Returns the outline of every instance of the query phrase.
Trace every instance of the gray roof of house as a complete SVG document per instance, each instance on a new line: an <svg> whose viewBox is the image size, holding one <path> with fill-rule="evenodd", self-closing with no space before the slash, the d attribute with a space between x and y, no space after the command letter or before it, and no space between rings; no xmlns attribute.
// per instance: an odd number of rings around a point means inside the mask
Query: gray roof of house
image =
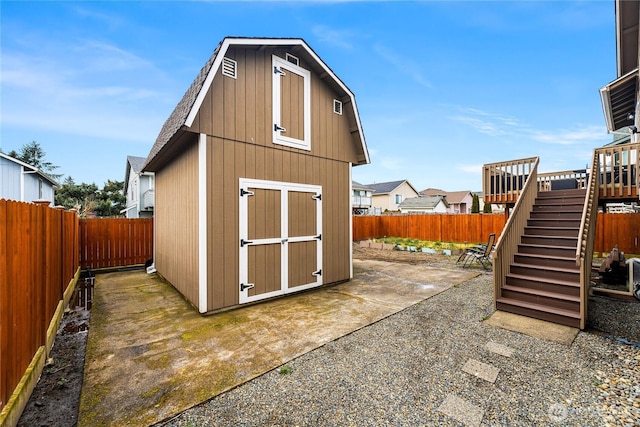
<svg viewBox="0 0 640 427"><path fill-rule="evenodd" d="M147 158L143 168L153 170L151 166L161 153L169 148L171 142L181 130L185 130L191 126L191 121L195 116L216 72L221 59L217 59L220 52L224 55L229 46L235 44L294 45L302 46L311 56L318 66L332 78L332 82L343 90L350 98L360 136L365 162L370 163L369 156L353 93L347 87L301 38L267 38L245 37L226 37L218 45L211 56L202 68L164 124Z"/></svg>
<svg viewBox="0 0 640 427"><path fill-rule="evenodd" d="M403 183L409 181L403 180L398 180L400 181L382 182L383 183L366 184L367 187L371 188L376 195L381 194L386 194L390 193L398 187Z"/></svg>
<svg viewBox="0 0 640 427"><path fill-rule="evenodd" d="M361 184L362 183L357 182L352 180L352 189L357 190L372 190L372 188L370 186Z"/></svg>
<svg viewBox="0 0 640 427"><path fill-rule="evenodd" d="M406 198L403 202L399 204L399 208L405 208L403 209L412 208L428 208L432 209L436 207L440 202L444 202L445 206L449 206L445 198L441 196L421 196L423 197Z"/></svg>
<svg viewBox="0 0 640 427"><path fill-rule="evenodd" d="M131 166L131 168L134 172L139 174L141 172L146 160L146 158L144 157L132 156L127 156L127 161Z"/></svg>

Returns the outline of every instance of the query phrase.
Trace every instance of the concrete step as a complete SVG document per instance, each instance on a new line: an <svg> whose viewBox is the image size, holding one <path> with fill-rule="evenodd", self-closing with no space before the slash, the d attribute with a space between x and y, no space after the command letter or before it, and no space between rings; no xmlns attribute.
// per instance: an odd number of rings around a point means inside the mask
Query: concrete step
<svg viewBox="0 0 640 427"><path fill-rule="evenodd" d="M549 307L533 303L501 297L496 300L497 309L500 310L530 317L578 328L580 325L580 313L572 311Z"/></svg>

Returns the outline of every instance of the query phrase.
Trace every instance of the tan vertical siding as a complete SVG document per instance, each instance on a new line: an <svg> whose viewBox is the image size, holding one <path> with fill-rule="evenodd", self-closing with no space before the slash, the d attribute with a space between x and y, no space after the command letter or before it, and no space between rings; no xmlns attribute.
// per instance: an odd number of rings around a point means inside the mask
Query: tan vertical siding
<svg viewBox="0 0 640 427"><path fill-rule="evenodd" d="M233 141L209 137L207 150L209 173L208 222L209 260L208 309L213 310L239 303L239 178L248 178L279 181L291 182L323 186L323 284L349 280L349 226L350 222L349 201L349 163L341 162L283 150L278 147L248 146ZM264 221L263 226L258 223L248 224L253 234L260 227L275 227L280 218L275 207L269 208L265 205L265 216L255 221ZM265 251L271 262L280 262L272 251ZM297 229L292 225L294 231L305 233L304 227ZM273 271L264 271L273 277Z"/></svg>
<svg viewBox="0 0 640 427"><path fill-rule="evenodd" d="M269 48L261 50L233 48L228 50L226 56L237 61L237 79L224 76L218 71L191 128L192 131L226 139L269 147L273 147L272 134L272 53L285 58L285 51ZM332 90L324 80L312 72L311 79L311 155L348 162L357 163L360 140L350 131L356 129L355 117L345 102L343 106L343 116L333 113L333 100L342 98ZM286 135L300 138L304 131L302 109L291 111L288 120L293 123L288 128ZM310 154L307 150L281 146L279 150ZM294 90L292 96L299 97L302 87ZM310 69L302 60L300 64L303 68Z"/></svg>
<svg viewBox="0 0 640 427"><path fill-rule="evenodd" d="M194 142L179 156L164 168L156 173L156 190L155 233L156 239L155 264L159 273L175 287L194 305L198 307L198 150L195 136Z"/></svg>

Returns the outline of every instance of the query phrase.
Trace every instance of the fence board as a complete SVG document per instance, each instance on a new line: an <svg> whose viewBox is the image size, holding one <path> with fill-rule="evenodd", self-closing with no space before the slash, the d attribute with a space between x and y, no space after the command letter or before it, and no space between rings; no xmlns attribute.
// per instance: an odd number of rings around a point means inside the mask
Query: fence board
<svg viewBox="0 0 640 427"><path fill-rule="evenodd" d="M388 237L414 238L424 240L463 243L485 243L489 234L494 233L499 237L506 222L505 214L427 214L419 215L353 216L353 241L375 238ZM596 223L595 252L610 252L616 244L620 251L630 254L640 254L640 213L598 213Z"/></svg>
<svg viewBox="0 0 640 427"><path fill-rule="evenodd" d="M80 263L82 270L119 267L143 264L153 256L153 219L149 218L126 219L122 218L94 218L90 219L80 219L79 223L80 233Z"/></svg>

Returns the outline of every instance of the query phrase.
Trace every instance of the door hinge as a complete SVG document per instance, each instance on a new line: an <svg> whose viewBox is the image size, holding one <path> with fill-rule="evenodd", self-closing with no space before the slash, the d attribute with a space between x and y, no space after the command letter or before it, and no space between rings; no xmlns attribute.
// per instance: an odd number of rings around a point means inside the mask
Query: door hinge
<svg viewBox="0 0 640 427"><path fill-rule="evenodd" d="M274 124L274 131L279 131L286 132L286 129L276 124Z"/></svg>
<svg viewBox="0 0 640 427"><path fill-rule="evenodd" d="M316 271L311 273L314 276L321 276L322 274L322 269L320 269Z"/></svg>
<svg viewBox="0 0 640 427"><path fill-rule="evenodd" d="M312 195L312 199L313 199L317 201L321 201L322 200L322 196L321 194L317 194L313 196Z"/></svg>
<svg viewBox="0 0 640 427"><path fill-rule="evenodd" d="M253 241L249 241L247 240L241 239L240 244L241 247L245 247L243 246L253 243Z"/></svg>
<svg viewBox="0 0 640 427"><path fill-rule="evenodd" d="M242 187L240 190L240 196L242 197L246 195L247 195L251 196L255 194L254 193L250 191L244 190Z"/></svg>
<svg viewBox="0 0 640 427"><path fill-rule="evenodd" d="M284 71L276 66L274 66L274 74L281 75L279 76L284 76L287 74Z"/></svg>
<svg viewBox="0 0 640 427"><path fill-rule="evenodd" d="M240 286L240 291L245 291L245 290L253 288L255 285L251 283L247 284L241 283Z"/></svg>
<svg viewBox="0 0 640 427"><path fill-rule="evenodd" d="M318 240L322 240L322 235L320 234L314 237L314 238Z"/></svg>

